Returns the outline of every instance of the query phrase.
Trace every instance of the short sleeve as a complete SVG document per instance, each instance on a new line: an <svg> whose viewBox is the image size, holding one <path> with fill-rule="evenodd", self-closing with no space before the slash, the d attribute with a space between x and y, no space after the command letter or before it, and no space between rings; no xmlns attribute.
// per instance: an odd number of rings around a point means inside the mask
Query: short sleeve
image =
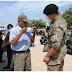
<svg viewBox="0 0 72 72"><path fill-rule="evenodd" d="M55 48L59 49L60 48L63 37L64 31L63 31L59 28L57 28L55 32L53 34L52 38L54 42L52 43L52 47Z"/></svg>
<svg viewBox="0 0 72 72"><path fill-rule="evenodd" d="M9 38L9 42L11 42L16 36L15 31L12 29L11 29Z"/></svg>
<svg viewBox="0 0 72 72"><path fill-rule="evenodd" d="M33 36L33 33L31 31L31 36Z"/></svg>
<svg viewBox="0 0 72 72"><path fill-rule="evenodd" d="M30 39L31 41L32 39L33 33L31 31L30 33L30 37L29 35Z"/></svg>

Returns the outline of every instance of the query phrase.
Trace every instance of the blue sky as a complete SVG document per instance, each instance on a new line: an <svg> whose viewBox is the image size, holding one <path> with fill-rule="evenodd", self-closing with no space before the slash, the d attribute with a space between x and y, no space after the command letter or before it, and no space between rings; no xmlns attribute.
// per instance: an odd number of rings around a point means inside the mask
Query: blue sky
<svg viewBox="0 0 72 72"><path fill-rule="evenodd" d="M28 18L30 20L34 19L39 20L40 18L47 22L47 26L48 24L48 23L46 19L46 17L43 13L43 8L44 10L45 6L51 3L52 3L56 4L59 8L60 13L62 14L64 11L65 10L69 8L72 4L72 1L0 1L0 25L5 25L6 27L9 23L14 25L14 27L17 23L18 14L19 16L21 12L21 9L25 9L23 11L24 13Z"/></svg>

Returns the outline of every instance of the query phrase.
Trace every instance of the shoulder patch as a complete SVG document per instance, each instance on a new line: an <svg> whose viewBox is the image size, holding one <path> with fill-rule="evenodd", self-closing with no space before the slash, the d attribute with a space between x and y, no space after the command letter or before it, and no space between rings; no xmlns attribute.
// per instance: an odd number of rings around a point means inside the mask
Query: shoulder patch
<svg viewBox="0 0 72 72"><path fill-rule="evenodd" d="M55 36L53 34L50 39L52 41L50 42L55 42Z"/></svg>

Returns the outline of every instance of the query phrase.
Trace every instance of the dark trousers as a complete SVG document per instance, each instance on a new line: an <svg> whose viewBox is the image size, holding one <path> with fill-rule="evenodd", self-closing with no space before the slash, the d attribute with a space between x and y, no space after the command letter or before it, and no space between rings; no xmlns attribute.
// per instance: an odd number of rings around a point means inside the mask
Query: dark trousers
<svg viewBox="0 0 72 72"><path fill-rule="evenodd" d="M8 62L7 66L9 66L10 67L12 56L13 53L12 50L7 50L7 54Z"/></svg>
<svg viewBox="0 0 72 72"><path fill-rule="evenodd" d="M2 49L0 45L0 62L2 59L3 51L3 47Z"/></svg>

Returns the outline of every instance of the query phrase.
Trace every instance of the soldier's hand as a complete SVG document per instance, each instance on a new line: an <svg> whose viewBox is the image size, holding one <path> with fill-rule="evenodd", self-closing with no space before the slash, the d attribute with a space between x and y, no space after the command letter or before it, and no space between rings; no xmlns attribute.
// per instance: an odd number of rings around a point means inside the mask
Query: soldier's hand
<svg viewBox="0 0 72 72"><path fill-rule="evenodd" d="M49 63L49 58L46 56L45 55L43 62L47 63L48 61Z"/></svg>
<svg viewBox="0 0 72 72"><path fill-rule="evenodd" d="M36 32L37 29L35 25L33 28L33 33Z"/></svg>
<svg viewBox="0 0 72 72"><path fill-rule="evenodd" d="M22 34L26 32L27 28L28 27L23 27L20 32L21 34L22 32Z"/></svg>

